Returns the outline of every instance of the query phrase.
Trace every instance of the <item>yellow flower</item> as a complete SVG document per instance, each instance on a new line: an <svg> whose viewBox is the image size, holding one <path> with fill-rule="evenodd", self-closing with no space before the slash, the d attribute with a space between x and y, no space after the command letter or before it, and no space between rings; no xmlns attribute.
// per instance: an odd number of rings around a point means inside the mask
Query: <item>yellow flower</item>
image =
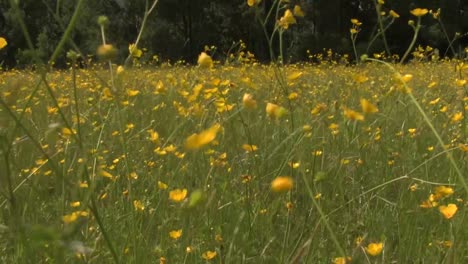
<svg viewBox="0 0 468 264"><path fill-rule="evenodd" d="M175 202L180 202L184 200L186 198L187 194L187 189L177 189L170 191L169 195L169 199Z"/></svg>
<svg viewBox="0 0 468 264"><path fill-rule="evenodd" d="M127 94L129 97L133 97L139 94L140 92L141 91L130 89L127 90Z"/></svg>
<svg viewBox="0 0 468 264"><path fill-rule="evenodd" d="M254 100L252 95L247 93L245 93L242 100L243 106L247 109L253 109L257 107L257 103L256 100Z"/></svg>
<svg viewBox="0 0 468 264"><path fill-rule="evenodd" d="M205 145L210 143L211 142L215 139L217 134L221 127L221 125L220 124L216 124L214 125L208 129L198 134L194 134L190 136L186 139L185 147L188 149L195 150L200 148Z"/></svg>
<svg viewBox="0 0 468 264"><path fill-rule="evenodd" d="M197 62L200 67L209 68L213 67L213 61L212 59L207 53L203 52L199 55Z"/></svg>
<svg viewBox="0 0 468 264"><path fill-rule="evenodd" d="M246 152L254 152L259 148L255 145L247 144L243 144L242 147Z"/></svg>
<svg viewBox="0 0 468 264"><path fill-rule="evenodd" d="M293 14L290 9L287 9L284 14L283 17L281 17L278 23L278 25L284 29L288 29L290 27L288 26L296 23L296 20Z"/></svg>
<svg viewBox="0 0 468 264"><path fill-rule="evenodd" d="M158 184L158 188L161 190L164 190L168 188L168 185L166 183L159 181L158 180L157 186Z"/></svg>
<svg viewBox="0 0 468 264"><path fill-rule="evenodd" d="M173 230L169 232L169 235L172 239L177 240L182 236L182 229L178 229L180 230Z"/></svg>
<svg viewBox="0 0 468 264"><path fill-rule="evenodd" d="M72 214L64 215L62 218L63 222L67 224L70 223L74 222L78 219L78 215L75 213L70 213Z"/></svg>
<svg viewBox="0 0 468 264"><path fill-rule="evenodd" d="M136 58L140 58L142 55L142 50L138 48L135 44L130 44L129 47L129 52L132 56Z"/></svg>
<svg viewBox="0 0 468 264"><path fill-rule="evenodd" d="M286 192L292 189L293 187L293 180L291 177L285 176L281 176L276 178L271 182L271 187L272 191L277 192Z"/></svg>
<svg viewBox="0 0 468 264"><path fill-rule="evenodd" d="M453 194L454 192L453 188L444 186L439 186L435 188L435 194L434 199L438 200L438 199L447 197Z"/></svg>
<svg viewBox="0 0 468 264"><path fill-rule="evenodd" d="M295 5L293 11L294 16L299 17L304 17L305 15L300 6L299 5Z"/></svg>
<svg viewBox="0 0 468 264"><path fill-rule="evenodd" d="M144 211L145 207L141 201L139 200L134 200L133 203L134 207L136 211Z"/></svg>
<svg viewBox="0 0 468 264"><path fill-rule="evenodd" d="M455 204L448 204L447 206L443 206L443 205L438 208L440 213L447 219L449 219L453 217L456 213L458 209L457 205Z"/></svg>
<svg viewBox="0 0 468 264"><path fill-rule="evenodd" d="M349 263L353 260L352 259L351 257L338 257L333 260L333 264L344 264Z"/></svg>
<svg viewBox="0 0 468 264"><path fill-rule="evenodd" d="M99 173L100 176L107 178L111 180L115 180L115 177L110 173L104 170L100 170Z"/></svg>
<svg viewBox="0 0 468 264"><path fill-rule="evenodd" d="M2 49L8 45L8 43L5 38L1 37L0 38L0 49Z"/></svg>
<svg viewBox="0 0 468 264"><path fill-rule="evenodd" d="M71 202L70 205L72 207L79 207L81 205L80 201L74 201L76 202Z"/></svg>
<svg viewBox="0 0 468 264"><path fill-rule="evenodd" d="M381 253L383 249L383 243L370 243L365 249L368 254L372 256L376 256L380 254L382 254Z"/></svg>
<svg viewBox="0 0 468 264"><path fill-rule="evenodd" d="M217 253L216 251L207 251L202 254L202 258L206 260L210 260L216 257Z"/></svg>
<svg viewBox="0 0 468 264"><path fill-rule="evenodd" d="M286 115L286 109L276 104L271 103L267 103L266 107L266 111L267 115L271 118L281 118L285 113Z"/></svg>
<svg viewBox="0 0 468 264"><path fill-rule="evenodd" d="M259 4L261 1L262 0L247 0L247 5L250 7L252 7Z"/></svg>
<svg viewBox="0 0 468 264"><path fill-rule="evenodd" d="M429 12L428 9L422 8L424 9L420 8L416 8L412 10L411 9L410 13L415 16L418 17L424 16L425 15Z"/></svg>
<svg viewBox="0 0 468 264"><path fill-rule="evenodd" d="M117 50L113 45L109 44L103 44L98 47L97 52L98 57L103 60L111 60L116 57L117 53Z"/></svg>
<svg viewBox="0 0 468 264"><path fill-rule="evenodd" d="M159 134L155 131L152 129L151 129L147 131L150 135L149 136L150 141L154 143L156 143L157 142L159 138Z"/></svg>
<svg viewBox="0 0 468 264"><path fill-rule="evenodd" d="M358 19L353 18L352 20L351 18L351 23L356 26L361 26L362 25L362 21L361 23Z"/></svg>
<svg viewBox="0 0 468 264"><path fill-rule="evenodd" d="M121 65L119 65L116 70L117 75L121 75L125 70L123 66Z"/></svg>
<svg viewBox="0 0 468 264"><path fill-rule="evenodd" d="M361 107L363 112L366 113L375 113L379 111L378 108L367 100L363 98L361 98L360 101Z"/></svg>
<svg viewBox="0 0 468 264"><path fill-rule="evenodd" d="M468 152L468 144L465 144L461 143L457 146L464 152Z"/></svg>
<svg viewBox="0 0 468 264"><path fill-rule="evenodd" d="M454 114L453 115L451 119L452 123L453 121L454 123L459 121L463 119L463 114L462 112L458 112Z"/></svg>
<svg viewBox="0 0 468 264"><path fill-rule="evenodd" d="M360 113L350 109L345 108L344 111L344 116L351 120L363 121L364 120L364 116Z"/></svg>
<svg viewBox="0 0 468 264"><path fill-rule="evenodd" d="M399 18L401 16L393 10L389 10L391 11L389 13L391 17L395 18Z"/></svg>

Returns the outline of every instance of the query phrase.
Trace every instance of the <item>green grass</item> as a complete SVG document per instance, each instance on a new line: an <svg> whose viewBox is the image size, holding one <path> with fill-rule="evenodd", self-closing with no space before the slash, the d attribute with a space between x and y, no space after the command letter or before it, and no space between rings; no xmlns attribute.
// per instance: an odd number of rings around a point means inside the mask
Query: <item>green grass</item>
<svg viewBox="0 0 468 264"><path fill-rule="evenodd" d="M72 70L52 72L46 76L52 96L36 73L28 71L1 72L2 109L0 113L2 158L0 228L0 262L5 263L156 263L163 257L170 263L205 263L202 253L216 251L211 263L330 263L345 252L356 263L463 263L468 261L468 233L465 222L467 194L456 170L447 157L449 152L464 178L468 169L466 112L468 99L467 86L455 81L466 75L466 70L455 71L455 61L393 65L399 73L414 75L407 84L446 146L441 145L401 83L388 68L374 62L351 67L325 63L318 65L299 64L278 68L263 65L217 66L213 69L181 66L130 69L117 76L115 89L111 87L108 73L99 69L77 70L75 86ZM451 186L455 194L438 200L439 205L457 204L458 210L452 219L445 219L438 209L419 207L438 186ZM215 140L198 150L190 151L184 147L186 138L210 127L216 122L222 126ZM378 113L364 114L364 121L351 120L343 114L345 107L361 113L360 98L365 98L378 107ZM285 193L273 193L269 185L276 176L291 176L295 183L293 189ZM277 119L268 117L265 111L266 103L275 103L287 109L287 114ZM384 242L383 252L376 256L367 255L364 248L371 242ZM169 200L170 190L188 189L187 199L179 203ZM242 104L243 93L252 94L259 105L255 110L245 109ZM80 211L88 213L67 224L62 217ZM257 145L258 150L248 153L242 148L243 144ZM182 236L176 240L169 236L170 231L182 229ZM77 132L76 136L63 133L67 123ZM150 141L150 128L160 134L157 141ZM168 184L168 189L158 188L158 182ZM112 178L102 176L101 170L111 173ZM75 254L81 249L88 253L80 257ZM80 188L80 182L87 182L89 188ZM135 200L141 202L144 208L133 205ZM298 162L300 167L292 168L289 163ZM55 106L54 97L60 105L60 112ZM364 239L359 245L354 242L359 237ZM451 247L444 246L444 241L451 241ZM194 193L203 197L196 202ZM76 208L69 203L80 201ZM79 102L76 108L74 91ZM461 113L465 118L453 118ZM331 124L339 126L333 132ZM195 92L202 85L197 97Z"/></svg>

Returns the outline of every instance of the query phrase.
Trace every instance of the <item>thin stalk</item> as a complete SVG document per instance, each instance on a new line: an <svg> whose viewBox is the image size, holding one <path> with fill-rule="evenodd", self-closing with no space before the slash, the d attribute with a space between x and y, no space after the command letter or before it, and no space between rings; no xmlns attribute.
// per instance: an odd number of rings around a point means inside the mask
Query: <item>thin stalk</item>
<svg viewBox="0 0 468 264"><path fill-rule="evenodd" d="M380 35L382 35L382 39L384 43L385 49L387 53L388 56L391 56L386 37L381 14L381 8L380 4L378 4L376 0L374 0L374 3L377 15L379 28L380 30Z"/></svg>
<svg viewBox="0 0 468 264"><path fill-rule="evenodd" d="M82 138L80 121L80 113L78 97L77 91L76 76L76 68L75 61L73 61L72 64L72 79L73 91L75 103L76 118L77 124L77 131L78 137L80 144L81 149L83 146L81 142L82 142Z"/></svg>
<svg viewBox="0 0 468 264"><path fill-rule="evenodd" d="M79 0L76 6L72 17L60 41L54 51L50 59L49 60L49 64L53 64L62 50L65 44L68 40L74 28L80 13L82 7L85 1L86 0Z"/></svg>
<svg viewBox="0 0 468 264"><path fill-rule="evenodd" d="M306 177L306 173L305 175L303 172L302 177L310 197L314 206L318 212L320 216L321 220L324 224L329 233L331 239L334 243L337 250L341 256L347 256L346 252L345 251L342 247L337 238L327 219L327 215L325 215L320 206L314 197L313 191L312 190Z"/></svg>
<svg viewBox="0 0 468 264"><path fill-rule="evenodd" d="M380 34L382 34L382 32L381 31L377 31L377 32L372 38L369 42L368 46L366 50L366 53L369 53L370 48L377 39ZM395 19L393 17L392 20L387 24L383 30L383 32L387 31L388 29L393 23Z"/></svg>
<svg viewBox="0 0 468 264"><path fill-rule="evenodd" d="M104 225L101 219L97 209L96 203L94 198L90 198L91 204L88 206L94 217L97 223L109 249L113 258L115 264L116 263L120 263L120 261L115 249Z"/></svg>
<svg viewBox="0 0 468 264"><path fill-rule="evenodd" d="M412 40L408 48L403 56L400 61L400 65L401 64L404 62L411 51L416 42L421 25L421 18L419 15L416 27L413 27L414 31L413 39Z"/></svg>
<svg viewBox="0 0 468 264"><path fill-rule="evenodd" d="M155 8L159 0L154 0L153 4L148 9L148 3L146 0L146 6L144 15L141 27L138 34L137 38L134 44L135 44L135 48L139 46L138 45L140 41L146 25L147 24L147 20L148 18ZM132 54L129 54L125 61L124 65L126 66L129 65L130 61L131 57L132 59Z"/></svg>
<svg viewBox="0 0 468 264"><path fill-rule="evenodd" d="M439 144L444 150L446 149L445 144L440 135L437 131L427 115L423 109L414 96L410 91L408 95L422 116L424 120L431 130L436 138ZM451 152L446 152L447 156L458 177L459 181L463 184L462 185L468 197L468 186L462 173L454 159ZM394 67L386 62L374 59L368 58L367 60L373 61L381 63L385 65L389 68L396 73L398 73ZM404 84L406 90L410 90L406 83L402 83ZM419 25L420 18L419 16L418 25Z"/></svg>

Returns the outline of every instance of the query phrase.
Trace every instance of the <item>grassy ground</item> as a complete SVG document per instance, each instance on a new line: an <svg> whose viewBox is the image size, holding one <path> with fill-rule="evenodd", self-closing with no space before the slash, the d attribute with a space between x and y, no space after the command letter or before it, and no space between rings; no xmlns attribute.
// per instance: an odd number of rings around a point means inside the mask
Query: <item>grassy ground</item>
<svg viewBox="0 0 468 264"><path fill-rule="evenodd" d="M399 76L382 64L373 62L350 67L331 64L311 65L292 65L279 68L264 65L226 66L205 69L197 67L167 66L127 70L116 74L113 87L107 72L100 70L69 70L50 73L41 81L40 74L27 71L0 72L2 106L0 114L2 156L0 211L0 262L8 263L345 263L345 255L350 257L346 263L468 263L468 230L466 226L466 184L462 184L468 170L468 148L466 112L468 103L466 68L456 66L457 62L417 63L394 67ZM273 191L270 184L277 176L286 176L294 182L291 190L284 184L284 192ZM410 96L415 98L427 115L425 120ZM438 140L431 127L438 132L443 145ZM252 96L243 101L246 92Z"/></svg>

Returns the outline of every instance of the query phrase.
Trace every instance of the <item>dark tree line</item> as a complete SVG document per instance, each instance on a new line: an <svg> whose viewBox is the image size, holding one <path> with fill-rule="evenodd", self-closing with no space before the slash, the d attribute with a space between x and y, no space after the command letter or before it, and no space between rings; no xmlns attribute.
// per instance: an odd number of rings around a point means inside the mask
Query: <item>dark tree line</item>
<svg viewBox="0 0 468 264"><path fill-rule="evenodd" d="M142 59L149 59L155 53L163 60L184 60L193 63L205 45L217 47L214 56L222 59L241 39L245 42L248 50L254 53L260 61L270 60L268 44L262 28L255 18L255 10L247 5L246 0L160 0L155 11L150 17L139 48L146 48ZM291 26L284 35L284 50L286 61L298 61L306 59L308 50L312 53L318 53L330 48L336 52L352 54L352 48L350 37L351 18L358 18L363 24L357 40L357 48L360 53L383 51L384 46L380 37L369 47L369 42L377 31L378 24L374 0L289 0L291 9L297 4L301 6L307 16L298 20L298 24ZM73 13L77 0L19 0L20 14L24 20L35 46L34 50L30 50L10 4L10 0L0 0L0 35L8 39L8 45L0 54L0 60L8 67L27 65L33 62L33 54L46 61L51 55L59 41ZM434 10L441 9L441 24L430 15L423 16L423 26L417 44L433 46L449 56L453 56L463 48L468 42L468 1L462 0L439 1L435 0L393 0L384 2L382 10L388 13L391 9L401 15L386 32L389 50L393 53L402 55L411 40L413 32L407 21L414 18L408 11L418 7ZM72 35L73 41L83 54L95 54L96 48L101 44L100 29L96 22L98 16L105 15L110 19L110 24L107 30L107 40L119 49L119 59L123 60L128 53L128 45L134 42L141 24L146 2L142 0L87 0ZM275 0L263 0L258 7L267 10ZM64 65L65 53L63 51L56 65ZM266 24L267 32L271 32L275 21ZM74 49L73 45L69 41L64 50ZM449 42L455 39L452 45L449 50ZM273 42L274 48L277 49L277 42Z"/></svg>

